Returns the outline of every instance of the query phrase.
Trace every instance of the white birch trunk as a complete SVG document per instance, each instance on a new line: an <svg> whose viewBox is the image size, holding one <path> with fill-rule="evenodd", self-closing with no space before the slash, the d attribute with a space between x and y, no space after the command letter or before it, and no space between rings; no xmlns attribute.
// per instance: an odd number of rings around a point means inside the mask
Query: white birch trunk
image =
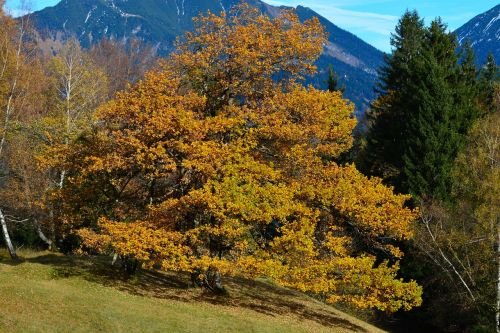
<svg viewBox="0 0 500 333"><path fill-rule="evenodd" d="M0 222L6 246L7 246L10 255L12 259L17 259L17 256L16 251L13 245L9 234L8 229L3 211L0 208Z"/></svg>
<svg viewBox="0 0 500 333"><path fill-rule="evenodd" d="M114 266L118 258L118 254L115 253L113 256L113 258L111 264L113 266Z"/></svg>
<svg viewBox="0 0 500 333"><path fill-rule="evenodd" d="M52 240L49 239L43 232L39 224L35 221L36 226L38 235L39 235L40 239L44 242L49 246L49 250L52 250L53 248L53 244Z"/></svg>
<svg viewBox="0 0 500 333"><path fill-rule="evenodd" d="M429 218L421 217L422 220L435 246L435 248L439 253L442 258L446 264L454 273L458 278L468 293L473 302L476 303L476 299L472 291L467 283L463 277L455 266L447 256L446 256L441 247L438 243L429 225L430 221Z"/></svg>
<svg viewBox="0 0 500 333"><path fill-rule="evenodd" d="M500 227L498 228L497 229L497 254L496 252L497 258L497 281L496 285L497 289L496 294L496 312L495 316L496 330L497 333L500 333Z"/></svg>

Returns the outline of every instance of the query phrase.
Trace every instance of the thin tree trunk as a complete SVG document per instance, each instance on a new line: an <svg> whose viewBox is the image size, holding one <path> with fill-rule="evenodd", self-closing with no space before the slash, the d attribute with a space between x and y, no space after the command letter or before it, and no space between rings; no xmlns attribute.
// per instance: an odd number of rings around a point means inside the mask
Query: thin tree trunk
<svg viewBox="0 0 500 333"><path fill-rule="evenodd" d="M2 210L0 208L0 222L6 246L7 246L10 255L12 259L16 259L18 258L16 252L16 251L11 241L6 222L5 217Z"/></svg>
<svg viewBox="0 0 500 333"><path fill-rule="evenodd" d="M67 171L63 170L60 175L60 179L58 185L59 189L62 189L63 188L66 174L66 172Z"/></svg>
<svg viewBox="0 0 500 333"><path fill-rule="evenodd" d="M114 266L118 258L118 254L114 253L113 258L111 264L113 266Z"/></svg>
<svg viewBox="0 0 500 333"><path fill-rule="evenodd" d="M49 246L49 250L52 250L53 248L53 244L52 240L49 239L43 232L40 225L36 220L35 222L36 226L38 235L39 235L40 239L44 242Z"/></svg>
<svg viewBox="0 0 500 333"><path fill-rule="evenodd" d="M0 140L0 156L2 155L6 139L11 116L13 111L13 100L16 94L20 68L21 64L21 56L24 34L25 33L24 28L24 21L22 21L21 29L19 37L19 42L17 46L16 56L16 60L15 73L14 80L10 88L10 91L7 103L5 112L2 137Z"/></svg>
<svg viewBox="0 0 500 333"><path fill-rule="evenodd" d="M497 280L496 311L495 319L496 323L496 333L500 333L500 228L497 228Z"/></svg>
<svg viewBox="0 0 500 333"><path fill-rule="evenodd" d="M440 246L437 242L436 239L429 226L429 222L426 218L422 217L422 220L436 248L436 249L442 258L448 266L453 271L467 291L473 302L476 303L476 299L472 291L465 280L457 269L445 254L442 250Z"/></svg>

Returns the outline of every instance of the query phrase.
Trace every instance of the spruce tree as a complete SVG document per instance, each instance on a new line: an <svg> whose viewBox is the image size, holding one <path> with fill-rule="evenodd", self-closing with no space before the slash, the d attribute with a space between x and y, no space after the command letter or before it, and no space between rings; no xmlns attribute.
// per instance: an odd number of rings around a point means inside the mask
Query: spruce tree
<svg viewBox="0 0 500 333"><path fill-rule="evenodd" d="M366 173L384 178L387 183L395 186L398 191L404 191L402 174L403 164L403 144L406 133L406 127L409 111L408 102L412 92L407 88L412 79L412 63L417 59L424 40L424 23L416 11L407 11L398 22L395 33L391 38L391 44L393 48L393 52L385 58L386 65L379 72L380 83L377 87L378 98L372 105L367 119L371 124L367 137L366 144L358 159L358 164Z"/></svg>
<svg viewBox="0 0 500 333"><path fill-rule="evenodd" d="M345 88L344 86L340 86L339 84L339 80L338 76L334 70L333 69L332 65L329 65L328 70L328 78L326 84L327 82L328 91L332 92L339 91L342 93L344 92Z"/></svg>
<svg viewBox="0 0 500 333"><path fill-rule="evenodd" d="M484 112L481 111L480 104L480 93L479 72L475 64L476 60L474 52L469 42L466 42L459 54L459 64L456 68L455 77L455 81L452 80L452 87L454 92L455 104L456 105L454 115L457 119L453 120L459 124L459 132L462 142L464 137L468 135L469 130L473 124Z"/></svg>
<svg viewBox="0 0 500 333"><path fill-rule="evenodd" d="M449 183L449 172L456 154L458 128L453 121L455 111L452 85L455 80L454 76L455 66L458 60L455 54L456 45L454 39L445 31L446 27L438 20L431 23L431 27L426 31L426 43L422 44L420 60L412 63L413 68L412 77L407 87L413 93L408 97L409 112L407 120L408 130L403 141L403 153L405 184L406 188L413 194L420 195L430 195L446 193Z"/></svg>
<svg viewBox="0 0 500 333"><path fill-rule="evenodd" d="M482 102L482 108L485 113L490 113L495 111L496 109L494 105L494 93L496 88L500 83L500 71L498 65L497 65L493 55L490 53L487 58L486 63L480 71L479 78L480 99Z"/></svg>
<svg viewBox="0 0 500 333"><path fill-rule="evenodd" d="M427 196L446 201L449 197L451 186L451 171L458 152L463 144L466 135L471 125L479 115L477 104L478 91L477 86L477 73L474 63L474 56L471 47L466 47L461 63L460 56L456 52L458 45L455 34L447 32L447 26L439 19L435 19L426 31L425 43L423 44L419 61L413 63L414 68L413 77L409 85L409 90L413 92L409 101L410 110L407 135L404 141L404 153L403 151L405 186L409 192L417 196Z"/></svg>
<svg viewBox="0 0 500 333"><path fill-rule="evenodd" d="M472 49L467 45L461 53L456 52L458 45L455 35L447 31L446 25L439 19L434 20L427 29L416 12L406 12L401 19L392 38L393 52L386 60L386 65L380 72L381 83L378 89L379 96L372 106L373 123L367 137L367 143L363 155L364 169L373 175L381 176L401 192L409 192L418 197L432 197L442 199L449 197L451 182L450 173L454 160L473 121L481 115L478 106L479 93L478 72L474 63L474 55Z"/></svg>

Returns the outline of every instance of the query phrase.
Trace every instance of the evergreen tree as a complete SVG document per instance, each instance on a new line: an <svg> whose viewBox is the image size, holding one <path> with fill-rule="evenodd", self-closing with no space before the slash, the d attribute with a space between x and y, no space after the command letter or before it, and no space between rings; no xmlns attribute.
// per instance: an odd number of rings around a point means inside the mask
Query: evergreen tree
<svg viewBox="0 0 500 333"><path fill-rule="evenodd" d="M470 129L473 124L483 113L480 107L480 95L479 72L475 63L475 54L469 42L465 42L461 52L458 57L459 59L459 64L456 68L455 78L452 82L451 87L454 93L455 102L454 120L458 125L458 131L462 140L467 136Z"/></svg>
<svg viewBox="0 0 500 333"><path fill-rule="evenodd" d="M367 137L366 144L358 159L358 164L366 173L384 178L387 183L395 186L397 191L403 191L402 185L403 153L403 144L406 133L406 127L409 109L408 104L412 93L408 86L412 79L412 64L418 56L424 40L424 23L416 11L407 11L401 18L391 39L393 50L392 54L385 57L386 65L379 71L380 83L377 88L378 98L371 106L371 110L367 116L370 128Z"/></svg>
<svg viewBox="0 0 500 333"><path fill-rule="evenodd" d="M483 108L486 113L490 113L495 110L494 99L494 92L499 90L494 88L500 84L500 71L498 65L497 65L493 55L490 53L487 58L486 63L480 71L480 78L479 82L481 95L481 99L480 99L483 103Z"/></svg>
<svg viewBox="0 0 500 333"><path fill-rule="evenodd" d="M333 69L332 65L329 65L328 72L328 79L327 81L328 91L332 92L339 91L342 93L344 92L345 88L344 86L340 86L339 84L339 80L338 76L334 70Z"/></svg>
<svg viewBox="0 0 500 333"><path fill-rule="evenodd" d="M477 78L478 73L474 63L474 54L470 46L466 46L461 54L456 52L458 45L455 35L447 31L446 25L439 19L434 20L427 29L416 12L407 12L400 21L392 38L393 54L385 60L387 64L380 72L381 82L378 99L374 102L372 116L374 120L368 135L364 156L364 169L370 173L384 178L399 191L412 193L417 196L428 196L444 199L448 196L451 181L450 174L453 162L472 123L480 114L478 105L479 87Z"/></svg>
<svg viewBox="0 0 500 333"><path fill-rule="evenodd" d="M420 61L413 62L412 80L408 83L408 89L413 92L409 98L408 130L403 141L403 152L405 187L412 193L417 195L446 196L450 181L449 172L453 164L453 160L457 153L459 136L459 126L455 121L457 117L453 86L455 82L456 66L459 57L455 54L456 46L456 41L454 37L446 32L446 26L439 20L435 20L426 32L426 40L421 49Z"/></svg>

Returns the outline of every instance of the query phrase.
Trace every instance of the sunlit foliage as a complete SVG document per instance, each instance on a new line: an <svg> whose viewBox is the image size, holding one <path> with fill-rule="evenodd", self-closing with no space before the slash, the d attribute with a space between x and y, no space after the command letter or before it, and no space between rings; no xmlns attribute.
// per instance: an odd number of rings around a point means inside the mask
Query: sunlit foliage
<svg viewBox="0 0 500 333"><path fill-rule="evenodd" d="M58 217L84 239L84 249L117 254L140 260L143 266L185 271L214 267L224 274L250 277L267 276L282 285L321 295L330 302L347 302L361 308L376 308L389 312L418 306L421 302L421 288L414 282L404 282L398 278L398 261L403 255L396 241L412 238L410 224L418 213L405 207L407 195L396 195L377 178L370 179L359 173L353 165L339 165L334 161L352 146L352 131L356 123L352 115L355 107L336 93L299 85L302 77L315 71L313 63L322 50L325 36L317 18L301 23L291 11L271 19L243 5L230 13L200 17L195 31L186 35L171 58L163 62L161 71L151 72L134 87L100 108L95 115L95 128L69 145L63 145L51 152L49 162L68 172L65 186L52 197L62 204Z"/></svg>

